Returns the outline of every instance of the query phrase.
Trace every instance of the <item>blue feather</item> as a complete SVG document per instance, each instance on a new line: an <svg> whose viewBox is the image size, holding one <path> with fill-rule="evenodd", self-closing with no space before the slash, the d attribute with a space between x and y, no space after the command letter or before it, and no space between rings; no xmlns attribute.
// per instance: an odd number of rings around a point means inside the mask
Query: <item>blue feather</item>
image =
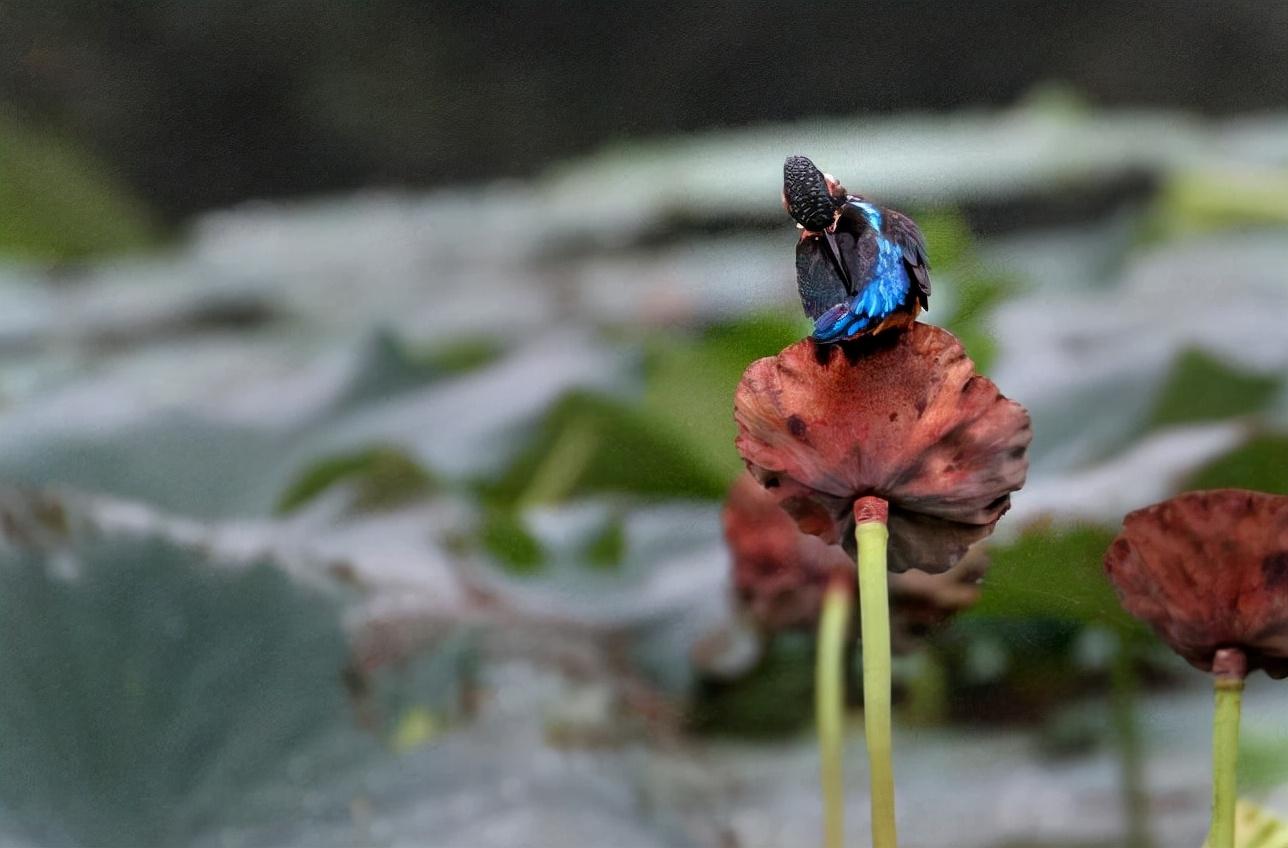
<svg viewBox="0 0 1288 848"><path fill-rule="evenodd" d="M846 303L836 306L818 317L813 335L816 340L825 341L841 336L848 336L884 319L900 307L908 295L910 283L903 259L903 250L899 245L883 237L877 237L878 250L876 267L867 285ZM881 215L869 204L856 204L872 219L879 223Z"/></svg>
<svg viewBox="0 0 1288 848"><path fill-rule="evenodd" d="M849 323L851 316L847 304L838 304L825 312L816 319L814 329L812 334L815 339L822 341L828 340L839 336L844 328Z"/></svg>
<svg viewBox="0 0 1288 848"><path fill-rule="evenodd" d="M852 205L860 209L871 227L880 233L882 222L882 216L880 210L874 205L865 201L850 201Z"/></svg>
<svg viewBox="0 0 1288 848"><path fill-rule="evenodd" d="M844 334L847 338L852 337L867 327L870 323L870 319L862 316L858 316L847 323Z"/></svg>

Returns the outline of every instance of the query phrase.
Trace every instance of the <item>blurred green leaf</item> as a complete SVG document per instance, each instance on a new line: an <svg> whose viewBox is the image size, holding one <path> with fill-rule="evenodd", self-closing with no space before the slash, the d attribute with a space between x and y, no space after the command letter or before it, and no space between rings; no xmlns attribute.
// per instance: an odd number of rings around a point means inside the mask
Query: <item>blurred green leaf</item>
<svg viewBox="0 0 1288 848"><path fill-rule="evenodd" d="M957 304L946 325L950 327L978 324L985 320L992 309L1012 296L1020 287L1017 282L1009 278L978 273L972 273L963 277L957 284Z"/></svg>
<svg viewBox="0 0 1288 848"><path fill-rule="evenodd" d="M1288 495L1288 435L1268 434L1253 438L1243 445L1203 466L1185 481L1181 489L1242 488Z"/></svg>
<svg viewBox="0 0 1288 848"><path fill-rule="evenodd" d="M95 535L56 552L5 550L0 556L0 616L5 628L0 658L0 762L0 799L7 822L25 825L34 844L101 846L185 845L219 840L215 830L248 821L278 819L287 811L303 820L317 784L376 751L374 741L355 730L340 674L350 655L337 602L303 587L267 563L245 568L213 563L199 553L155 539L104 539Z"/></svg>
<svg viewBox="0 0 1288 848"><path fill-rule="evenodd" d="M1074 705L1065 705L1046 717L1038 730L1035 741L1038 752L1042 757L1052 760L1066 760L1086 756L1104 745L1109 739L1111 728L1102 712L1090 710L1084 702Z"/></svg>
<svg viewBox="0 0 1288 848"><path fill-rule="evenodd" d="M276 508L277 513L288 513L307 503L337 484L347 484L354 488L353 506L360 510L374 510L394 507L426 496L435 489L434 478L413 459L399 448L390 446L376 446L354 452L320 459L300 473L281 496Z"/></svg>
<svg viewBox="0 0 1288 848"><path fill-rule="evenodd" d="M605 571L614 571L620 568L626 553L626 538L624 524L620 516L612 516L598 532L592 535L585 548L583 558L586 565L594 570Z"/></svg>
<svg viewBox="0 0 1288 848"><path fill-rule="evenodd" d="M1199 349L1191 348L1182 352L1174 362L1156 401L1149 420L1150 429L1185 423L1226 419L1260 411L1272 400L1279 388L1279 380L1272 376L1249 373L1227 363Z"/></svg>
<svg viewBox="0 0 1288 848"><path fill-rule="evenodd" d="M543 455L517 499L516 506L521 507L559 502L568 496L582 478L601 444L597 421L592 415L573 416Z"/></svg>
<svg viewBox="0 0 1288 848"><path fill-rule="evenodd" d="M1250 168L1245 166L1236 170L1228 167L1205 167L1173 174L1163 187L1146 222L1146 239L1153 241L1166 241L1198 234L1257 227L1288 227L1288 170L1280 168Z"/></svg>
<svg viewBox="0 0 1288 848"><path fill-rule="evenodd" d="M1142 627L1123 610L1103 570L1104 553L1116 535L1112 529L1089 525L1077 525L1063 528L1039 527L1028 529L1016 540L1006 545L989 547L991 564L985 579L980 600L966 615L973 618L986 617L1026 619L1049 619L1102 624L1123 632L1139 631Z"/></svg>
<svg viewBox="0 0 1288 848"><path fill-rule="evenodd" d="M575 478L560 483L557 499L590 493L623 492L658 498L681 497L716 499L724 495L729 477L719 469L720 461L708 455L705 449L683 433L678 433L647 412L617 400L587 393L572 393L555 405L528 448L524 450L498 481L484 485L484 497L492 503L513 505L525 499L537 479L547 477L548 457L562 444L567 445L566 433L594 433L594 439L587 456L579 458ZM724 447L726 453L734 453L731 439Z"/></svg>
<svg viewBox="0 0 1288 848"><path fill-rule="evenodd" d="M415 357L404 342L390 328L378 328L365 342L348 388L335 403L336 408L353 408L370 401L389 397L403 391L424 385L441 376L438 368L421 358Z"/></svg>
<svg viewBox="0 0 1288 848"><path fill-rule="evenodd" d="M146 248L158 243L158 231L145 206L116 179L105 165L58 137L7 119L0 119L0 254L47 261L76 260L97 255Z"/></svg>
<svg viewBox="0 0 1288 848"><path fill-rule="evenodd" d="M942 325L957 336L980 372L987 371L995 359L997 343L989 323L990 316L995 307L1015 294L1021 287L1017 281L990 272L981 265L976 254L974 239L964 216L960 211L948 207L917 214L917 220L926 238L933 272L950 274L953 278L954 308Z"/></svg>
<svg viewBox="0 0 1288 848"><path fill-rule="evenodd" d="M814 647L812 634L787 633L775 636L754 668L746 674L732 680L708 678L699 682L688 718L689 725L695 732L716 736L771 738L794 733L808 726L813 719Z"/></svg>
<svg viewBox="0 0 1288 848"><path fill-rule="evenodd" d="M793 313L785 315L778 312L768 312L748 315L736 320L715 325L705 331L698 345L699 350L722 361L735 360L748 364L758 358L777 354L785 347L801 339L809 330L808 320Z"/></svg>
<svg viewBox="0 0 1288 848"><path fill-rule="evenodd" d="M918 212L914 216L925 238L932 270L951 271L972 256L974 248L974 238L965 217L959 210L947 206Z"/></svg>
<svg viewBox="0 0 1288 848"><path fill-rule="evenodd" d="M1235 848L1288 848L1288 825L1251 802L1241 799L1237 802L1235 814ZM1204 848L1211 845L1210 841L1205 840Z"/></svg>
<svg viewBox="0 0 1288 848"><path fill-rule="evenodd" d="M773 356L808 333L808 324L802 316L773 314L756 316L710 329L697 341L671 341L655 344L647 362L644 408L659 428L686 443L705 476L720 481L713 496L719 497L744 466L732 444L737 430L733 421L733 395L746 368L758 358Z"/></svg>
<svg viewBox="0 0 1288 848"><path fill-rule="evenodd" d="M1078 644L1086 623L1068 618L1002 613L959 616L943 631L934 635L936 646L945 660L949 675L951 717L958 721L981 722L1031 721L1050 714L1084 685L1086 671L1078 661Z"/></svg>
<svg viewBox="0 0 1288 848"><path fill-rule="evenodd" d="M487 511L480 532L480 540L485 550L513 574L528 575L540 572L546 561L546 554L540 543L527 528L521 515L509 509L495 509Z"/></svg>
<svg viewBox="0 0 1288 848"><path fill-rule="evenodd" d="M493 362L502 354L501 348L493 342L485 340L463 340L420 350L408 344L389 328L379 328L368 338L348 388L335 402L335 408L354 408L370 401L383 399L430 384L436 380L465 373Z"/></svg>
<svg viewBox="0 0 1288 848"><path fill-rule="evenodd" d="M1042 81L1035 84L1021 96L1015 107L1015 112L1030 115L1043 115L1077 121L1085 120L1094 116L1096 107L1084 92L1064 82Z"/></svg>
<svg viewBox="0 0 1288 848"><path fill-rule="evenodd" d="M1020 287L1016 281L1005 277L987 275L976 270L963 275L957 283L957 303L952 315L946 320L944 327L956 335L974 362L979 372L987 372L995 360L997 349L997 340L989 322L991 313L995 307L1012 296Z"/></svg>
<svg viewBox="0 0 1288 848"><path fill-rule="evenodd" d="M442 375L457 375L467 373L487 366L499 360L504 351L499 343L491 339L475 338L477 339L463 339L431 346L419 352L418 356L427 366Z"/></svg>
<svg viewBox="0 0 1288 848"><path fill-rule="evenodd" d="M1245 732L1240 737L1238 758L1238 781L1241 790L1254 791L1264 791L1276 788L1288 782L1288 737L1281 735L1271 735Z"/></svg>

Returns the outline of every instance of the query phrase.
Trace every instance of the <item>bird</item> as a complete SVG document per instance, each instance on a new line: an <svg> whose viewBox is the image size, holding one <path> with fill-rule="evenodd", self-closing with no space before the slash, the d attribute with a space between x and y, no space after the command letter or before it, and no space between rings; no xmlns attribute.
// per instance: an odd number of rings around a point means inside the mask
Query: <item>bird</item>
<svg viewBox="0 0 1288 848"><path fill-rule="evenodd" d="M796 247L797 284L804 311L815 324L811 336L819 344L847 341L912 325L921 309L927 308L931 290L929 261L924 237L914 220L895 210L876 205L861 195L850 194L833 176L822 172L808 157L788 156L784 165L783 206L803 231Z"/></svg>

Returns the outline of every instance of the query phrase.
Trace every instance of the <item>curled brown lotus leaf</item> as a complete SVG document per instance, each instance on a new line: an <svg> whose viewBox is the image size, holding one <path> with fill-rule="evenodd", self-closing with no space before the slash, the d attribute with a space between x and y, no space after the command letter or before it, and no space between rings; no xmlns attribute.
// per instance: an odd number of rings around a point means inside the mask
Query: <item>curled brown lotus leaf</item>
<svg viewBox="0 0 1288 848"><path fill-rule="evenodd" d="M793 519L779 506L775 498L746 473L733 486L723 513L725 534L734 560L732 580L737 602L755 625L769 632L815 628L820 614L824 591L831 581L840 580L854 587L855 562L842 548L800 531ZM919 638L960 610L970 607L979 597L978 583L987 566L987 556L978 548L946 574L907 573L890 575L893 639L897 650L911 649Z"/></svg>
<svg viewBox="0 0 1288 848"><path fill-rule="evenodd" d="M934 573L949 569L972 544L987 536L1010 503L1010 494L1022 487L1027 471L1027 449L1032 437L1027 410L1003 396L992 382L977 373L955 336L931 325L915 324L905 332L870 340L861 346L817 346L810 340L799 341L776 356L755 361L746 371L735 396L736 444L749 470L797 520L802 530L854 550L852 506L859 497L876 496L889 501L889 569L898 572L914 568Z"/></svg>
<svg viewBox="0 0 1288 848"><path fill-rule="evenodd" d="M1126 515L1123 530L1106 552L1105 568L1126 610L1149 624L1175 651L1199 669L1210 672L1218 648L1240 648L1247 656L1249 671L1262 668L1275 678L1288 677L1288 497L1244 490L1222 489L1187 493Z"/></svg>
<svg viewBox="0 0 1288 848"><path fill-rule="evenodd" d="M738 604L758 626L774 631L811 627L817 621L825 588L833 578L854 586L854 564L842 549L800 531L793 520L749 474L742 474L731 489L723 511L724 532L733 558L732 582Z"/></svg>

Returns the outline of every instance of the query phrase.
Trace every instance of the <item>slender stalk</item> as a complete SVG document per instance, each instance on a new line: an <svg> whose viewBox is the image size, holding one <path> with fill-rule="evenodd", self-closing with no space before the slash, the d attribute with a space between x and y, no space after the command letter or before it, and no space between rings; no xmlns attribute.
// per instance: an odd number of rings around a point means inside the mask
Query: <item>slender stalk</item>
<svg viewBox="0 0 1288 848"><path fill-rule="evenodd" d="M843 773L844 721L844 672L846 639L850 616L852 590L847 580L832 580L825 591L819 624L815 674L816 678L815 696L816 720L820 752L821 783L824 807L824 848L842 848L844 841L844 796Z"/></svg>
<svg viewBox="0 0 1288 848"><path fill-rule="evenodd" d="M938 726L944 724L949 714L949 683L946 669L940 650L932 642L923 648L917 658L919 664L914 675L908 684L907 703L903 713L905 720L921 726Z"/></svg>
<svg viewBox="0 0 1288 848"><path fill-rule="evenodd" d="M1136 713L1138 682L1134 660L1135 652L1131 634L1120 633L1111 669L1111 700L1113 720L1118 738L1125 818L1127 825L1127 845L1131 848L1150 848L1152 841L1149 830L1149 797L1145 779L1143 746Z"/></svg>
<svg viewBox="0 0 1288 848"><path fill-rule="evenodd" d="M526 487L519 497L517 503L520 508L556 502L565 497L577 483L591 460L599 443L599 438L593 423L587 420L576 420L565 428L535 470Z"/></svg>
<svg viewBox="0 0 1288 848"><path fill-rule="evenodd" d="M892 758L891 703L891 655L887 565L888 530L886 524L889 505L880 498L866 497L855 503L857 559L863 666L864 720L869 762L873 848L897 848Z"/></svg>
<svg viewBox="0 0 1288 848"><path fill-rule="evenodd" d="M1213 663L1215 702L1213 725L1213 795L1211 828L1209 836L1210 848L1234 848L1235 828L1235 811L1237 796L1237 754L1242 694L1247 670L1246 656L1237 647L1218 650Z"/></svg>

